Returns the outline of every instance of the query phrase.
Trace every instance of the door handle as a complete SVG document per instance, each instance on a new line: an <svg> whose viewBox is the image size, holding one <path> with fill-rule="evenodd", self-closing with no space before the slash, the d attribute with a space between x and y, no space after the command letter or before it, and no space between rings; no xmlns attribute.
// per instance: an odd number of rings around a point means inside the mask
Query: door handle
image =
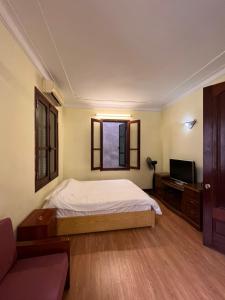
<svg viewBox="0 0 225 300"><path fill-rule="evenodd" d="M205 186L204 186L206 190L208 190L212 187L211 186L210 184L205 184Z"/></svg>

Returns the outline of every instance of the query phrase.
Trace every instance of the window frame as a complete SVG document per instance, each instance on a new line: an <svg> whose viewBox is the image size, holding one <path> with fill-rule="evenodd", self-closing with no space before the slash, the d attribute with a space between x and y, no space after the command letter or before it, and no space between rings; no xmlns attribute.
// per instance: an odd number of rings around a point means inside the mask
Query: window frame
<svg viewBox="0 0 225 300"><path fill-rule="evenodd" d="M59 151L58 142L58 111L40 91L35 87L35 192L36 192L46 185L58 176L58 155ZM45 106L46 110L46 147L39 147L38 133L39 135L38 128L39 122L38 117L38 102ZM47 152L46 159L46 176L42 178L38 179L39 163L39 150L44 148ZM54 134L55 147L51 147L50 142L50 113L53 113L55 117L54 128L55 136ZM51 151L55 151L54 162L54 172L49 171L51 170L50 157Z"/></svg>
<svg viewBox="0 0 225 300"><path fill-rule="evenodd" d="M113 119L99 119L91 118L91 169L92 171L96 170L105 171L126 171L132 169L140 169L140 155L141 157L140 150L140 120L135 120ZM104 168L103 165L103 123L105 122L126 123L126 134L127 132L126 141L126 166L121 168ZM130 130L131 124L137 124L137 145L136 149L130 148ZM100 148L94 148L94 122L100 123ZM136 152L137 150L137 166L131 166L130 157L130 152L135 150ZM100 165L97 167L94 166L94 151L100 151Z"/></svg>

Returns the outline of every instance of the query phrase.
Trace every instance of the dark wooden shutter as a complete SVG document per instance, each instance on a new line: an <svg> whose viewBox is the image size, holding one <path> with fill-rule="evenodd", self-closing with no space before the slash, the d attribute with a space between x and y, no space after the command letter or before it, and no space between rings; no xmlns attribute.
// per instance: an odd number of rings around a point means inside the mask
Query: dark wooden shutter
<svg viewBox="0 0 225 300"><path fill-rule="evenodd" d="M102 129L102 121L97 119L91 119L91 170L97 170L102 168Z"/></svg>
<svg viewBox="0 0 225 300"><path fill-rule="evenodd" d="M130 160L130 168L133 169L140 169L140 120L134 120L129 122L130 141L130 154L129 152Z"/></svg>
<svg viewBox="0 0 225 300"><path fill-rule="evenodd" d="M57 177L58 175L58 111L52 106L50 106L49 115L49 175L50 179L53 179Z"/></svg>
<svg viewBox="0 0 225 300"><path fill-rule="evenodd" d="M49 107L47 103L43 100L41 94L36 91L35 98L35 118L36 116L35 125L35 189L37 190L41 187L47 184L49 175L48 169L49 161L49 156L48 154L49 150L48 139L49 141L48 130L49 125L48 120L48 115Z"/></svg>
<svg viewBox="0 0 225 300"><path fill-rule="evenodd" d="M39 189L58 176L58 111L52 106L44 95L35 87L35 191L38 191Z"/></svg>
<svg viewBox="0 0 225 300"><path fill-rule="evenodd" d="M126 167L127 163L126 165L127 158L126 160L126 152L127 134L127 123L123 123L119 125L119 166L124 167Z"/></svg>

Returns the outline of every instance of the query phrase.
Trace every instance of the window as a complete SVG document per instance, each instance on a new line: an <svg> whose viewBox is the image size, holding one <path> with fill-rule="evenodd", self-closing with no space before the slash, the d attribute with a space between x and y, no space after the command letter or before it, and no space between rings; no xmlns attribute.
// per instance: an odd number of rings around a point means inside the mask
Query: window
<svg viewBox="0 0 225 300"><path fill-rule="evenodd" d="M119 170L140 169L140 120L129 121L125 120L107 120L91 119L91 170Z"/></svg>
<svg viewBox="0 0 225 300"><path fill-rule="evenodd" d="M35 191L37 191L58 176L58 112L55 107L51 105L44 95L35 87Z"/></svg>

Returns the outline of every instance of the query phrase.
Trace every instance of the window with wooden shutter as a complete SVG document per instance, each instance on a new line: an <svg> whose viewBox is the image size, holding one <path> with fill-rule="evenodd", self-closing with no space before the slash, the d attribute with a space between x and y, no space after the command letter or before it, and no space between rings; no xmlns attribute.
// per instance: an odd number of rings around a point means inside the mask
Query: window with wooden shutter
<svg viewBox="0 0 225 300"><path fill-rule="evenodd" d="M119 120L91 119L91 170L119 170L140 169L140 120L134 120L130 121L126 120Z"/></svg>
<svg viewBox="0 0 225 300"><path fill-rule="evenodd" d="M58 176L58 111L50 103L44 95L35 87L35 191L37 191L44 186L49 182Z"/></svg>

